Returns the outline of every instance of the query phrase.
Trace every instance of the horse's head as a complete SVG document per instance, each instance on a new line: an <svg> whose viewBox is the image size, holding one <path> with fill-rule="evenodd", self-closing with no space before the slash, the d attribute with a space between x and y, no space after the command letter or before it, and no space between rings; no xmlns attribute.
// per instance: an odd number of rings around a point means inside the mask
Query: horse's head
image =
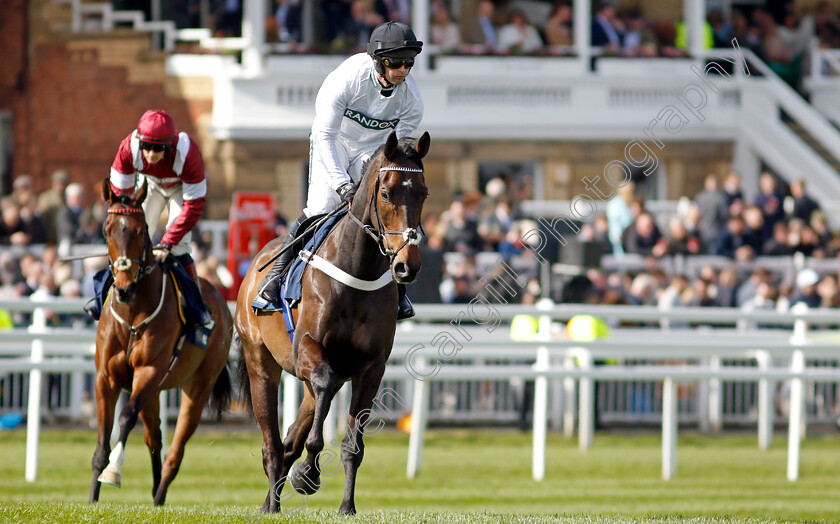
<svg viewBox="0 0 840 524"><path fill-rule="evenodd" d="M370 214L368 218L381 237L381 248L390 258L390 266L394 280L399 283L410 283L416 278L421 266L421 262L418 247L421 237L419 229L423 205L428 195L428 189L424 180L422 159L429 151L430 137L427 131L416 142L408 137L397 141L396 133L392 132L379 152L379 156L371 159L370 165L375 182L369 186L367 194L354 200L354 204L363 197L370 204L365 212Z"/></svg>
<svg viewBox="0 0 840 524"><path fill-rule="evenodd" d="M154 258L148 228L143 210L141 206L146 197L147 191L146 183L131 196L124 195L118 196L113 192L109 179L104 180L102 192L103 199L108 205L108 214L103 226L103 231L107 241L111 272L114 278L114 288L118 303L130 303L137 289L137 282L154 267Z"/></svg>

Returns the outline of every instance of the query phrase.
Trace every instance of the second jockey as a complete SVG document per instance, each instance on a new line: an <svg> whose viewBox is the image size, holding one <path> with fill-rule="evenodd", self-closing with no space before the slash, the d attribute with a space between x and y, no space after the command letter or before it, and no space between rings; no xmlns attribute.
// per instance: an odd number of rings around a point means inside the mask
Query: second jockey
<svg viewBox="0 0 840 524"><path fill-rule="evenodd" d="M144 174L148 185L147 195L142 205L151 236L153 236L165 206L169 212L166 230L154 253L158 261L162 261L171 253L197 284L200 292L200 284L189 244L192 231L204 211L207 185L203 159L198 146L187 133L177 131L173 120L165 110L147 110L140 119L135 130L122 141L110 170L110 181L112 188L117 195L132 194L137 186L137 174ZM205 308L202 314L202 324L211 323L211 317Z"/></svg>

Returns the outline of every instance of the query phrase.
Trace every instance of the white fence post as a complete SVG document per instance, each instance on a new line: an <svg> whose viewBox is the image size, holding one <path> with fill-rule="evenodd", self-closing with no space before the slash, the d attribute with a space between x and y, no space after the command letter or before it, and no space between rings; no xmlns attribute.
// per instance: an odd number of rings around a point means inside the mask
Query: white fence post
<svg viewBox="0 0 840 524"><path fill-rule="evenodd" d="M594 411L596 408L594 394L594 379L586 377L581 377L579 381L579 415L578 419L579 427L579 449L584 450L589 449L592 445L594 430ZM582 349L578 354L578 358L581 369L588 370L592 370L592 358L590 352L586 349Z"/></svg>
<svg viewBox="0 0 840 524"><path fill-rule="evenodd" d="M27 419L27 431L25 477L27 482L33 482L37 479L41 405L42 391L42 370L34 369L30 371ZM32 322L29 331L33 333L44 333L46 329L46 311L42 306L33 311ZM31 345L31 359L33 363L43 362L44 352L43 339L34 338Z"/></svg>
<svg viewBox="0 0 840 524"><path fill-rule="evenodd" d="M332 442L336 439L337 433L337 413L336 415L338 400L336 395L331 402L324 422L323 431L323 442L328 443Z"/></svg>
<svg viewBox="0 0 840 524"><path fill-rule="evenodd" d="M281 439L285 438L288 430L295 420L300 402L298 398L298 386L299 380L294 376L285 372L282 380L283 386L283 403L282 430Z"/></svg>
<svg viewBox="0 0 840 524"><path fill-rule="evenodd" d="M534 395L533 420L532 478L538 482L544 479L545 471L545 460L548 400L548 379L544 376L540 376L535 379ZM551 317L542 314L539 319L539 328L537 334L538 339L544 341L550 341ZM535 370L547 370L549 366L549 351L547 346L540 346L537 350L537 357L534 366Z"/></svg>
<svg viewBox="0 0 840 524"><path fill-rule="evenodd" d="M788 451L787 480L792 481L798 480L799 468L801 439L803 434L802 428L805 424L804 403L804 381L800 378L791 379L790 392L788 436ZM793 351L791 359L791 371L796 373L803 372L805 365L805 356L802 349L797 348ZM803 320L796 320L794 324L794 330L791 342L798 343L803 343L806 338L807 323Z"/></svg>
<svg viewBox="0 0 840 524"><path fill-rule="evenodd" d="M425 434L428 412L428 385L427 381L417 379L414 383L409 449L407 464L407 478L414 478L418 475L421 468ZM425 367L425 361L422 357L415 360L420 368Z"/></svg>
<svg viewBox="0 0 840 524"><path fill-rule="evenodd" d="M336 424L338 434L344 434L348 424L349 424L349 398L352 386L352 382L347 382L342 387L336 396L337 402L335 406L333 406L336 410Z"/></svg>
<svg viewBox="0 0 840 524"><path fill-rule="evenodd" d="M697 403L697 412L699 420L699 428L701 432L709 432L710 428L710 410L709 406L710 396L710 380L701 380L698 384L696 395ZM699 359L700 366L710 367L710 359L707 357L703 357Z"/></svg>
<svg viewBox="0 0 840 524"><path fill-rule="evenodd" d="M574 434L576 411L576 382L574 378L568 377L562 380L563 388L563 433L566 438L572 438ZM571 370L575 368L575 358L570 356L564 359L564 369Z"/></svg>
<svg viewBox="0 0 840 524"><path fill-rule="evenodd" d="M710 429L715 432L720 432L722 429L722 413L723 397L722 384L720 379L715 378L708 380L708 417ZM721 358L716 355L712 355L709 360L710 367L717 370L721 368Z"/></svg>
<svg viewBox="0 0 840 524"><path fill-rule="evenodd" d="M788 435L788 451L787 480L794 481L798 479L800 450L801 431L800 427L804 419L803 412L804 403L803 386L803 380L799 378L791 380L790 395L789 420ZM798 349L793 352L791 367L791 371L796 372L803 372L805 359L803 351Z"/></svg>
<svg viewBox="0 0 840 524"><path fill-rule="evenodd" d="M168 448L167 444L168 422L168 390L161 390L159 394L160 424L162 449L161 458L162 463L165 456L165 453Z"/></svg>
<svg viewBox="0 0 840 524"><path fill-rule="evenodd" d="M769 449L772 443L774 423L774 414L773 395L775 388L775 383L766 379L760 379L758 383L758 438L759 448L763 450ZM772 361L770 354L766 351L762 350L757 352L756 357L758 368L764 371L768 370Z"/></svg>
<svg viewBox="0 0 840 524"><path fill-rule="evenodd" d="M676 456L678 431L678 410L677 383L672 377L664 379L663 386L662 425L662 474L664 480L670 480L675 476L676 472L677 457Z"/></svg>
<svg viewBox="0 0 840 524"><path fill-rule="evenodd" d="M84 387L85 373L76 371L70 374L69 388L69 416L73 419L80 418L82 410L81 407L83 402L84 392Z"/></svg>

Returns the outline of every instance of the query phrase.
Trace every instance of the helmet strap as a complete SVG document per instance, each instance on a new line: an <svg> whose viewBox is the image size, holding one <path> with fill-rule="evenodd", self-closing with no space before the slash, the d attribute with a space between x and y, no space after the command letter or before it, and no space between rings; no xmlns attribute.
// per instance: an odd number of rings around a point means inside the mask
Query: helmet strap
<svg viewBox="0 0 840 524"><path fill-rule="evenodd" d="M386 77L386 72L385 67L380 56L374 57L375 66L374 68L381 78L388 86L393 86L388 81Z"/></svg>
<svg viewBox="0 0 840 524"><path fill-rule="evenodd" d="M391 93L397 86L388 81L385 72L385 66L383 65L380 57L374 57L375 65L374 69L377 74L375 76L381 93L385 96L390 96Z"/></svg>

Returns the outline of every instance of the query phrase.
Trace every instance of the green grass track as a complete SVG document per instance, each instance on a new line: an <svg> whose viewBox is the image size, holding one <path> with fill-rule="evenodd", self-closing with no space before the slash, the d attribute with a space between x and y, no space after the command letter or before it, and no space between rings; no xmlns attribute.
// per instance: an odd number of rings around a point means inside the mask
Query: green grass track
<svg viewBox="0 0 840 524"><path fill-rule="evenodd" d="M262 515L258 510L268 489L261 463L261 438L255 430L214 429L206 426L188 443L184 462L162 509L152 507L150 461L139 426L129 438L120 489L103 485L99 506L86 504L91 481L90 462L96 441L94 431L48 429L42 432L38 481L24 482L25 430L0 432L0 522L155 522L166 523L229 522L236 524L282 522L434 523L523 522L614 523L635 522L747 523L756 522L840 522L840 434L811 435L803 442L800 481L786 481L786 440L778 433L771 451L758 450L756 436L749 434L710 436L683 433L679 438L677 476L673 481L661 480L661 441L657 433L597 433L591 450L579 451L577 442L552 433L548 439L546 479L537 483L530 478L531 434L508 430L432 430L427 435L422 474L412 481L405 477L408 435L387 430L366 439L365 459L359 474L356 493L357 517L349 519L337 516L343 489L343 472L322 479L322 491L305 499L305 508L293 515Z"/></svg>

